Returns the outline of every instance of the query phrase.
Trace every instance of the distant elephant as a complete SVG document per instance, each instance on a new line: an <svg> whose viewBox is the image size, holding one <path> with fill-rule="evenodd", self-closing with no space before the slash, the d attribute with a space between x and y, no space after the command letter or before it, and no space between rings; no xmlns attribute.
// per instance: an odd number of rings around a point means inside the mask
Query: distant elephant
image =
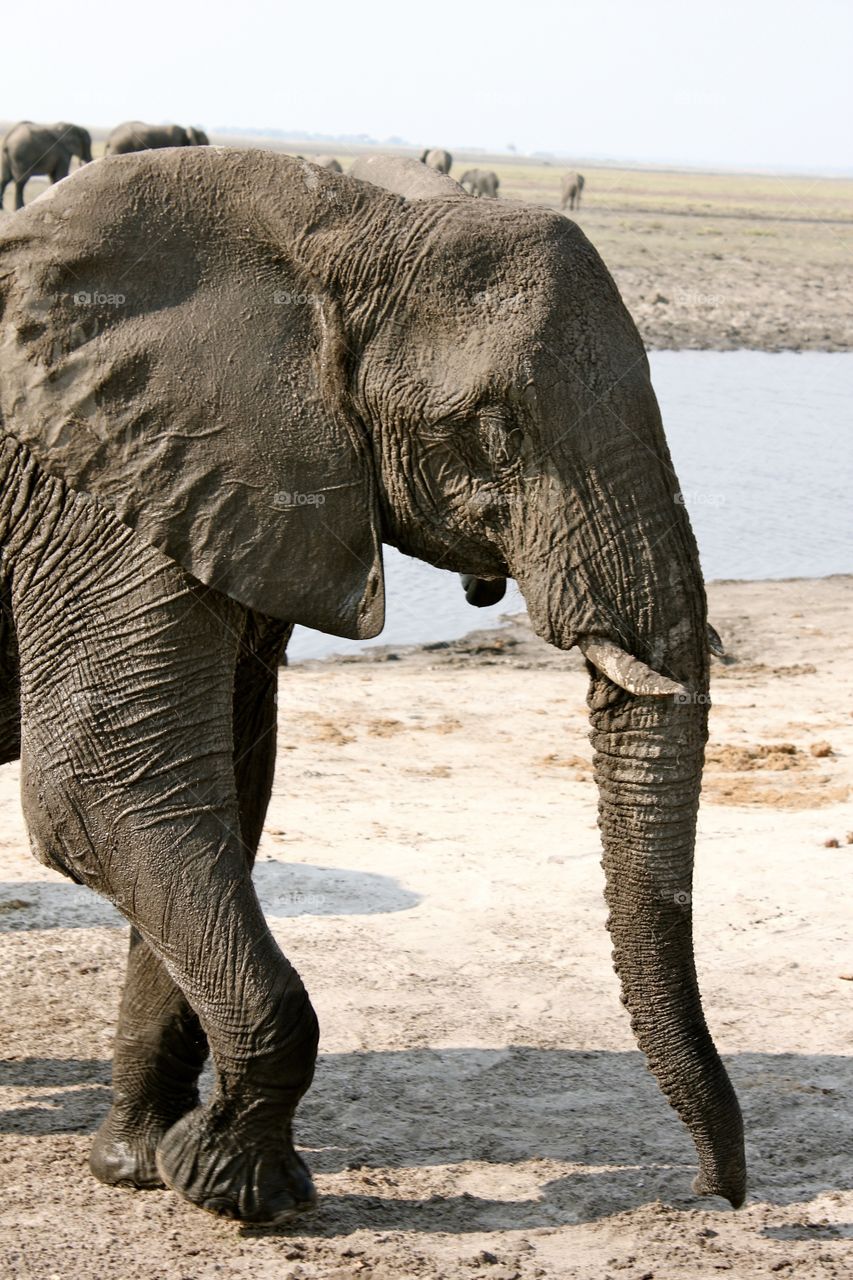
<svg viewBox="0 0 853 1280"><path fill-rule="evenodd" d="M466 197L466 193L459 183L447 175L411 158L392 156L381 153L358 156L350 170L349 176L395 192L409 200L417 200L449 196Z"/></svg>
<svg viewBox="0 0 853 1280"><path fill-rule="evenodd" d="M38 175L47 175L53 184L69 174L71 158L76 157L84 164L92 161L91 138L89 132L80 126L63 122L47 125L23 120L8 130L0 144L0 209L7 184L14 179L15 186L15 209L21 209L24 204L24 189L29 178Z"/></svg>
<svg viewBox="0 0 853 1280"><path fill-rule="evenodd" d="M172 147L201 146L209 145L208 137L202 130L174 125L159 126L136 121L122 123L112 130L105 145L105 155L127 154L146 150Z"/></svg>
<svg viewBox="0 0 853 1280"><path fill-rule="evenodd" d="M562 176L562 186L561 207L564 211L568 203L570 209L579 208L583 189L585 184L585 178L581 173L569 172Z"/></svg>
<svg viewBox="0 0 853 1280"><path fill-rule="evenodd" d="M425 149L420 158L421 163L442 173L449 174L453 162L451 154L447 151L442 149Z"/></svg>
<svg viewBox="0 0 853 1280"><path fill-rule="evenodd" d="M331 156L310 156L306 157L299 155L296 159L306 159L307 161L320 167L339 174L343 173L342 166L336 158Z"/></svg>
<svg viewBox="0 0 853 1280"><path fill-rule="evenodd" d="M498 195L499 180L497 175L492 171L488 171L477 169L472 169L465 172L460 179L460 183L471 195L495 199Z"/></svg>
<svg viewBox="0 0 853 1280"><path fill-rule="evenodd" d="M374 165L368 182L323 172L271 151L184 147L86 167L0 226L0 568L12 615L3 643L18 650L22 802L35 855L116 903L133 928L113 1066L113 1105L92 1147L91 1168L104 1183L170 1187L212 1212L254 1223L282 1223L315 1198L309 1172L292 1144L293 1112L312 1080L319 1028L304 986L268 930L249 877L273 780L277 659L294 622L348 638L377 636L384 621L383 542L451 571L518 582L536 633L563 650L579 646L590 669L589 703L613 953L634 1032L661 1087L689 1128L700 1158L696 1190L741 1204L746 1188L739 1105L703 1018L692 949L692 866L708 702L705 597L696 547L665 440L642 341L595 249L575 224L545 207L470 199L450 179L412 161L434 190L417 198L393 193L414 183L410 168ZM217 1072L212 1099L200 1107L196 1082L209 1044Z"/></svg>

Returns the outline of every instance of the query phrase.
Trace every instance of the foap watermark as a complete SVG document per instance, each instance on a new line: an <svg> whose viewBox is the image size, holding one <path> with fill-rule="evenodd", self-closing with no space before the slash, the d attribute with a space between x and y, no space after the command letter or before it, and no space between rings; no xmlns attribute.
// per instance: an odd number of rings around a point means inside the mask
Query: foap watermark
<svg viewBox="0 0 853 1280"><path fill-rule="evenodd" d="M690 508L695 508L699 506L724 506L727 500L726 495L718 491L695 489L681 490L675 494L675 504Z"/></svg>
<svg viewBox="0 0 853 1280"><path fill-rule="evenodd" d="M273 498L273 505L276 509L283 510L304 507L322 507L327 499L325 493L317 491L313 492L285 491L277 491Z"/></svg>
<svg viewBox="0 0 853 1280"><path fill-rule="evenodd" d="M96 290L79 290L72 295L72 301L79 306L123 306L127 299L125 294L107 292Z"/></svg>
<svg viewBox="0 0 853 1280"><path fill-rule="evenodd" d="M684 306L705 307L715 307L724 303L725 299L724 294L694 290L682 290L675 290L674 300Z"/></svg>
<svg viewBox="0 0 853 1280"><path fill-rule="evenodd" d="M523 499L522 495L516 492L504 492L496 489L484 488L474 493L470 499L468 505L474 512L483 512L496 508L508 508L522 503Z"/></svg>
<svg viewBox="0 0 853 1280"><path fill-rule="evenodd" d="M527 300L525 294L520 291L510 293L493 290L482 290L472 294L472 300L476 303L487 307L516 309L526 304Z"/></svg>
<svg viewBox="0 0 853 1280"><path fill-rule="evenodd" d="M711 706L711 695L707 692L695 691L691 691L685 690L674 695L674 702L681 705L688 705Z"/></svg>
<svg viewBox="0 0 853 1280"><path fill-rule="evenodd" d="M276 290L273 294L273 304L283 306L320 306L322 302L321 295L308 292L302 292L286 290Z"/></svg>
<svg viewBox="0 0 853 1280"><path fill-rule="evenodd" d="M660 896L661 900L667 903L674 903L675 905L684 909L689 908L692 902L692 893L688 890L678 889L674 890L668 889L660 891Z"/></svg>

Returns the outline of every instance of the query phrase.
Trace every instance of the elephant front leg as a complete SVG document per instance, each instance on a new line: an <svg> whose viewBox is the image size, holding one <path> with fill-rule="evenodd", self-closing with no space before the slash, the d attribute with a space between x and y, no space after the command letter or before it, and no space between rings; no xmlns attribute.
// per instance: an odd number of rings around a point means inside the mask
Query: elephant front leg
<svg viewBox="0 0 853 1280"><path fill-rule="evenodd" d="M201 1020L210 1043L216 1067L216 1087L211 1102L190 1111L164 1134L156 1149L156 1166L165 1184L209 1212L253 1223L271 1225L283 1222L314 1203L315 1193L308 1168L293 1146L292 1121L298 1102L311 1083L318 1041L317 1021L297 973L286 963L271 939L249 956L252 940L237 958L226 963L243 967L241 997L216 1009L216 992L232 985L224 972L213 985L214 1001L191 997L202 1011ZM266 989L261 1000L251 1000L261 1015L247 1019L242 1011L248 988L262 984ZM225 920L226 937L242 931L243 922Z"/></svg>
<svg viewBox="0 0 853 1280"><path fill-rule="evenodd" d="M168 1129L199 1104L197 1080L208 1054L208 1042L196 1015L158 957L134 927L131 931L128 965L115 1042L112 1073L113 1104L96 1136L90 1156L90 1168L97 1178L108 1185L150 1189L165 1185L156 1166L156 1149ZM234 766L242 843L248 869L253 867L272 788L276 747L276 699L278 668L292 627L247 613L235 674L233 708Z"/></svg>
<svg viewBox="0 0 853 1280"><path fill-rule="evenodd" d="M21 623L22 753L23 803L33 844L39 856L110 898L123 911L197 1015L215 1060L216 1084L209 1106L195 1106L160 1136L155 1157L160 1178L195 1204L223 1215L266 1224L284 1221L315 1198L309 1173L294 1149L291 1128L296 1105L311 1083L318 1040L317 1020L300 978L271 936L254 892L243 843L235 771L232 704L242 611L214 593L193 588L176 568L125 546L126 561L116 566L115 539L104 550L112 556L111 575L102 586L81 579L72 590L31 592L23 572L15 581L15 614ZM167 1035L154 1040L147 1067L162 1079L165 1043L169 1045L168 1072L180 1082L177 1096L145 1118L151 1128L189 1104L196 1061L191 1029L186 1059L175 1064L174 1007ZM50 614L71 597L78 628L69 635ZM149 1005L136 1025L156 1024L156 1013Z"/></svg>

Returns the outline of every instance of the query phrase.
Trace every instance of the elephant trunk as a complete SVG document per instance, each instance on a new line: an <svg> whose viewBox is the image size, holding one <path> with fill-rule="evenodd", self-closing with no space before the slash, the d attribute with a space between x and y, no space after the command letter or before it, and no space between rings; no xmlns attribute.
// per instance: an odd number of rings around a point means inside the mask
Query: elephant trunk
<svg viewBox="0 0 853 1280"><path fill-rule="evenodd" d="M742 1119L737 1099L706 1025L700 999L693 957L691 901L694 841L707 718L705 698L639 698L625 695L596 673L589 698L609 913L614 961L636 1038L661 1088L690 1131L699 1155L700 1171L693 1188L699 1193L723 1195L737 1208L745 1197L745 1166Z"/></svg>

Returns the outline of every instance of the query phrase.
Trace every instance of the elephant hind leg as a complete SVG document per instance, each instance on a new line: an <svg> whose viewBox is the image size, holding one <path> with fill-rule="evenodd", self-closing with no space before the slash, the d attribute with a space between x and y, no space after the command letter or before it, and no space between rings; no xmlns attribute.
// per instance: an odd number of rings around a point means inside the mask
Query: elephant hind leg
<svg viewBox="0 0 853 1280"><path fill-rule="evenodd" d="M136 929L132 929L126 977L114 1046L112 1108L97 1132L90 1156L90 1169L99 1180L109 1185L148 1189L165 1185L156 1166L156 1149L170 1127L199 1105L197 1081L208 1052L208 1042L198 1018L162 962ZM247 612L235 672L233 706L233 756L243 851L249 868L254 862L272 787L276 744L276 700L278 664L292 627Z"/></svg>
<svg viewBox="0 0 853 1280"><path fill-rule="evenodd" d="M159 958L135 927L131 929L127 969L113 1051L113 1104L95 1137L88 1162L93 1175L108 1185L148 1189L165 1186L156 1166L156 1148L164 1135L181 1117L199 1105L197 1080L208 1054L208 1042L198 1018Z"/></svg>

